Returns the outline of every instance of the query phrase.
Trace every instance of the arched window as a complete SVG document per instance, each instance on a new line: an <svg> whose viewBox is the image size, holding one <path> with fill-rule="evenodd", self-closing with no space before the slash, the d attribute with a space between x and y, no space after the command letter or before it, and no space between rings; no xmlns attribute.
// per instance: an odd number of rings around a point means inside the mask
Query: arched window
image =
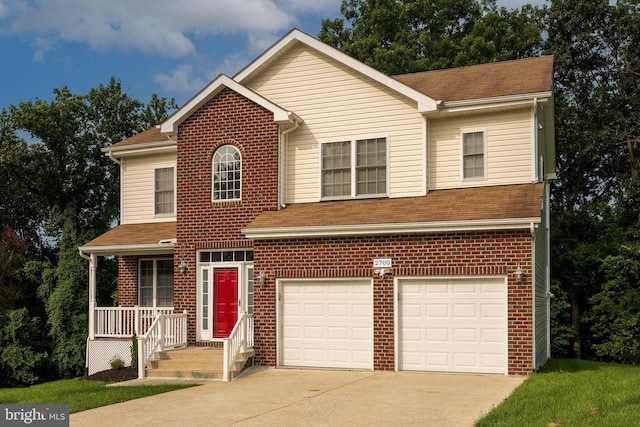
<svg viewBox="0 0 640 427"><path fill-rule="evenodd" d="M230 200L241 200L241 156L239 150L235 147L231 145L224 145L217 150L214 154L212 162L212 197L213 201Z"/></svg>

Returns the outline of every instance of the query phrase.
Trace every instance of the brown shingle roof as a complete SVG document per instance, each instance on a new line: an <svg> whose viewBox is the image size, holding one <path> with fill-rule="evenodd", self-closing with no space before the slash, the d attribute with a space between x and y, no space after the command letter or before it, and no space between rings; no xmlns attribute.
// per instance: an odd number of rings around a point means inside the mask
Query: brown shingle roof
<svg viewBox="0 0 640 427"><path fill-rule="evenodd" d="M157 244L163 240L176 239L176 222L163 222L159 223L129 224L121 225L107 232L87 243L83 247L97 248L102 247L129 246L136 245L150 245Z"/></svg>
<svg viewBox="0 0 640 427"><path fill-rule="evenodd" d="M289 205L284 210L264 212L248 225L245 229L271 229L281 227L313 227L370 224L428 223L446 221L459 221L505 219L539 218L541 214L541 206L543 191L543 184L525 184L431 191L427 196L405 198L338 201Z"/></svg>
<svg viewBox="0 0 640 427"><path fill-rule="evenodd" d="M112 145L114 147L119 147L138 144L146 143L163 142L169 138L165 135L161 134L160 129L155 127L149 129L131 137L119 142Z"/></svg>
<svg viewBox="0 0 640 427"><path fill-rule="evenodd" d="M550 91L552 87L553 67L553 56L537 57L450 69L408 74L393 76L399 81L433 98L444 102L497 97Z"/></svg>

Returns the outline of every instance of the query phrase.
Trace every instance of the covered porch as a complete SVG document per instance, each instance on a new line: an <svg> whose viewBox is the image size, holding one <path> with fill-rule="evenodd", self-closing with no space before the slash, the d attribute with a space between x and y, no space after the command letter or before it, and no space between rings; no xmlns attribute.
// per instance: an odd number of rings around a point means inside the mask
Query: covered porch
<svg viewBox="0 0 640 427"><path fill-rule="evenodd" d="M89 262L88 330L86 364L88 375L111 368L110 362L116 358L123 360L127 366L131 363L133 337L136 337L138 350L137 361L140 378L144 378L151 367L157 365L157 359L165 357L167 350L194 345L193 336L189 342L189 326L195 322L196 307L174 306L174 270L181 271L183 265L176 265L174 250L176 243L176 222L163 223L120 225L79 248L80 255ZM253 316L241 312L230 326L229 335L218 340L221 354L220 379L231 380L240 360L245 361L253 346ZM111 257L118 256L118 305L107 307L97 305L97 275L100 257ZM187 372L190 367L182 367Z"/></svg>

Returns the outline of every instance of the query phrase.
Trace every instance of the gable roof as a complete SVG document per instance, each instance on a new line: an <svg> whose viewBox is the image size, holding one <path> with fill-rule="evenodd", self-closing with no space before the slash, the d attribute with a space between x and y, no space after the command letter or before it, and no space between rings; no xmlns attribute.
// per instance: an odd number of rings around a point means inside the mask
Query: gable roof
<svg viewBox="0 0 640 427"><path fill-rule="evenodd" d="M530 228L531 223L540 223L544 184L538 183L430 191L427 196L389 199L371 199L293 204L279 211L264 211L242 231L249 239L259 239L346 235L407 233L462 230Z"/></svg>
<svg viewBox="0 0 640 427"><path fill-rule="evenodd" d="M492 63L442 70L413 73L394 76L395 79L419 91L444 102L501 97L505 96L530 94L551 92L552 88L553 68L553 56L538 57Z"/></svg>
<svg viewBox="0 0 640 427"><path fill-rule="evenodd" d="M272 112L274 116L274 121L281 123L292 123L296 120L300 121L300 118L293 113L277 105L248 88L244 86L224 75L220 75L209 84L164 122L160 126L161 133L175 133L179 124L181 123L208 101L214 97L225 88L229 88L244 97Z"/></svg>
<svg viewBox="0 0 640 427"><path fill-rule="evenodd" d="M438 104L437 100L424 93L404 84L398 80L388 76L332 47L297 29L293 29L250 64L234 76L234 80L241 83L247 80L277 59L292 47L301 43L326 55L367 77L415 101L419 112L436 111Z"/></svg>

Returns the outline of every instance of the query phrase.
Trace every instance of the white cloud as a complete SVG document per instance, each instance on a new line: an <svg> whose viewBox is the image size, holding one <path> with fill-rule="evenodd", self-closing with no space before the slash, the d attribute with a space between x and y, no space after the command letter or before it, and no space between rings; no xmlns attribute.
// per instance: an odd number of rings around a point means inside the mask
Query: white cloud
<svg viewBox="0 0 640 427"><path fill-rule="evenodd" d="M32 44L35 48L34 61L39 62L43 62L45 53L55 48L56 42L52 40L39 37L34 40Z"/></svg>
<svg viewBox="0 0 640 427"><path fill-rule="evenodd" d="M56 40L85 43L94 48L104 50L113 48L130 49L172 57L180 57L196 53L196 46L190 38L221 34L234 34L240 32L263 35L258 37L252 36L250 41L256 41L259 46L264 37L289 28L296 19L292 14L271 0L183 0L179 2L172 0L33 0L27 2L23 0L5 0L0 5L0 25L4 28L3 33L23 34Z"/></svg>
<svg viewBox="0 0 640 427"><path fill-rule="evenodd" d="M174 93L195 93L207 84L202 79L193 76L194 70L191 65L181 65L170 74L158 73L154 75L153 80L160 85L165 92Z"/></svg>

